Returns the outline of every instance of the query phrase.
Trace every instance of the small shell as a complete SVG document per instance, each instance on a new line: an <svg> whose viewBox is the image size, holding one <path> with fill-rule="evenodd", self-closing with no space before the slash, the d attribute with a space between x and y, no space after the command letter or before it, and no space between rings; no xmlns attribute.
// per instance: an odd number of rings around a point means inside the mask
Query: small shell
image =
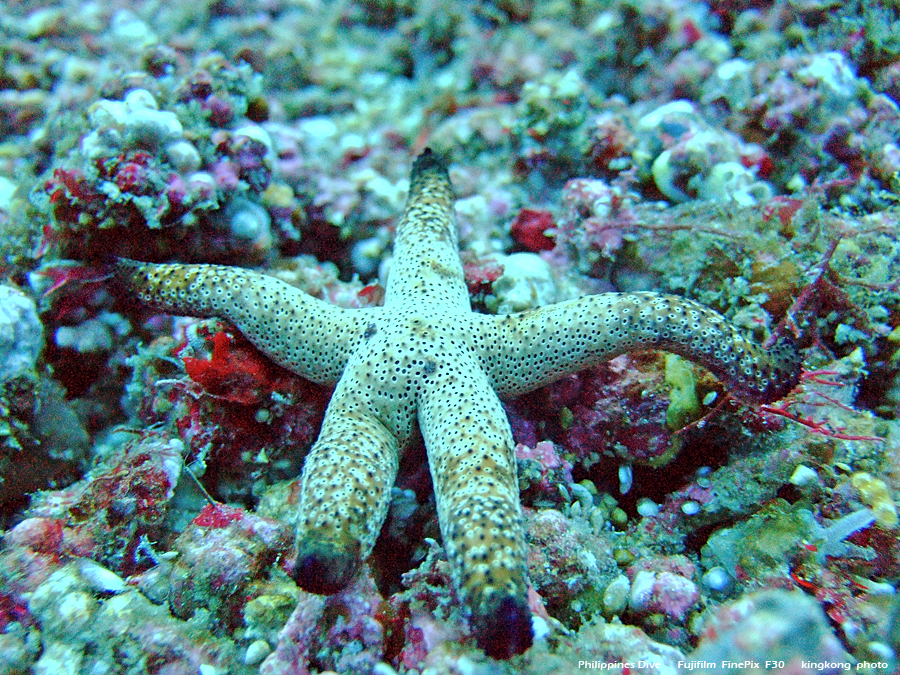
<svg viewBox="0 0 900 675"><path fill-rule="evenodd" d="M618 548L613 551L613 559L619 567L626 567L632 563L637 557L627 549L623 548Z"/></svg>
<svg viewBox="0 0 900 675"><path fill-rule="evenodd" d="M247 665L256 665L260 663L271 653L272 649L270 645L263 639L257 639L248 646L244 656L244 663Z"/></svg>
<svg viewBox="0 0 900 675"><path fill-rule="evenodd" d="M724 568L719 565L708 570L703 576L701 582L705 587L711 591L721 592L726 590L732 585L732 581L731 577Z"/></svg>
<svg viewBox="0 0 900 675"><path fill-rule="evenodd" d="M124 100L125 106L128 111L146 109L159 110L158 103L150 92L145 89L131 89L126 95Z"/></svg>
<svg viewBox="0 0 900 675"><path fill-rule="evenodd" d="M788 481L793 485L800 487L812 484L818 481L818 475L814 469L801 464L797 466Z"/></svg>
<svg viewBox="0 0 900 675"><path fill-rule="evenodd" d="M541 617L532 614L532 627L535 639L535 640L539 640L550 634L550 627L546 620Z"/></svg>
<svg viewBox="0 0 900 675"><path fill-rule="evenodd" d="M637 501L636 509L638 514L645 517L652 517L658 515L659 511L659 505L649 498L643 498Z"/></svg>
<svg viewBox="0 0 900 675"><path fill-rule="evenodd" d="M623 464L618 468L618 475L620 483L620 494L625 495L630 491L633 483L633 474L631 465Z"/></svg>
<svg viewBox="0 0 900 675"><path fill-rule="evenodd" d="M630 583L628 577L624 575L620 575L609 584L603 594L603 605L604 613L608 616L621 614L627 607L628 601L630 594Z"/></svg>
<svg viewBox="0 0 900 675"><path fill-rule="evenodd" d="M81 577L91 590L98 593L107 593L116 594L122 592L126 587L125 581L120 577L111 571L93 561L83 560L79 565L79 573Z"/></svg>
<svg viewBox="0 0 900 675"><path fill-rule="evenodd" d="M240 137L244 137L260 143L271 153L273 146L270 135L260 126L253 124L247 124L231 132L236 141Z"/></svg>

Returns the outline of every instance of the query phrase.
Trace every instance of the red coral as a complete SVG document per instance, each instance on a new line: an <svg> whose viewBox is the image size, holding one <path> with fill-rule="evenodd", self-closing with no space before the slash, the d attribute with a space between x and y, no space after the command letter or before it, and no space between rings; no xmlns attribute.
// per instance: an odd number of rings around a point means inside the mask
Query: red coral
<svg viewBox="0 0 900 675"><path fill-rule="evenodd" d="M482 294L491 292L491 284L502 276L503 272L503 266L491 259L464 259L463 264L465 279L469 290L470 296L476 297Z"/></svg>
<svg viewBox="0 0 900 675"><path fill-rule="evenodd" d="M119 189L124 192L136 195L146 195L151 187L148 172L145 166L135 161L128 161L121 164L117 167L114 178L116 184Z"/></svg>
<svg viewBox="0 0 900 675"><path fill-rule="evenodd" d="M243 510L239 508L220 504L207 504L195 518L191 521L193 525L206 528L222 528L233 522L242 518L244 514Z"/></svg>
<svg viewBox="0 0 900 675"><path fill-rule="evenodd" d="M236 491L246 491L258 479L260 470L298 471L303 451L316 439L330 393L328 388L311 383L271 362L232 326L215 320L193 325L187 333L191 351L185 346L178 351L169 340L157 342L151 349L157 357L141 375L140 401L137 406L141 420L147 424L161 424L173 429L185 444L187 461L206 456L209 461L203 477L205 486L214 496L227 483L229 501L235 500ZM169 361L172 354L184 362L187 376L177 376Z"/></svg>
<svg viewBox="0 0 900 675"><path fill-rule="evenodd" d="M361 306L369 307L370 306L381 306L383 303L385 295L385 290L379 283L375 282L364 287L357 294L358 298L365 302Z"/></svg>
<svg viewBox="0 0 900 675"><path fill-rule="evenodd" d="M103 196L96 191L81 171L57 168L53 173L53 177L44 185L44 191L49 194L50 202L53 206L53 215L57 222L70 224L74 226L79 224L81 213L92 211L102 202Z"/></svg>
<svg viewBox="0 0 900 675"><path fill-rule="evenodd" d="M270 362L248 344L234 343L227 333L221 331L212 336L213 354L210 360L190 357L182 357L186 371L190 378L202 386L209 393L222 399L238 403L248 404L260 402L270 394L275 384L277 377Z"/></svg>
<svg viewBox="0 0 900 675"><path fill-rule="evenodd" d="M531 252L537 252L551 250L555 247L555 236L545 234L547 231L556 227L554 220L549 211L543 210L522 209L511 226L511 236L519 245Z"/></svg>
<svg viewBox="0 0 900 675"><path fill-rule="evenodd" d="M795 214L804 204L803 200L783 196L779 196L772 199L763 209L763 221L767 222L774 217L778 218L783 227L790 224Z"/></svg>

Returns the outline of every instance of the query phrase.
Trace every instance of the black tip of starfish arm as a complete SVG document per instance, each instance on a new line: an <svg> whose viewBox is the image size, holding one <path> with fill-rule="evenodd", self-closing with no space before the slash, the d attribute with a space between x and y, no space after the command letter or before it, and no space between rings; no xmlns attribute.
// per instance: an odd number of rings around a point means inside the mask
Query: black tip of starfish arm
<svg viewBox="0 0 900 675"><path fill-rule="evenodd" d="M113 288L125 298L133 304L141 302L139 298L135 297L135 293L142 287L142 272L146 269L147 263L120 257L115 257L110 261L115 281Z"/></svg>
<svg viewBox="0 0 900 675"><path fill-rule="evenodd" d="M430 148L426 147L418 156L414 162L411 172L414 175L433 169L442 171L446 171L446 165L442 158Z"/></svg>
<svg viewBox="0 0 900 675"><path fill-rule="evenodd" d="M119 257L115 257L110 261L113 269L119 279L127 283L131 277L143 263L131 259Z"/></svg>
<svg viewBox="0 0 900 675"><path fill-rule="evenodd" d="M416 159L413 164L410 176L410 196L417 194L420 190L436 181L446 185L448 190L452 190L445 160L441 156L427 147Z"/></svg>
<svg viewBox="0 0 900 675"><path fill-rule="evenodd" d="M340 591L350 583L358 570L359 564L359 553L337 547L327 542L317 541L311 537L303 537L298 542L298 553L293 574L294 581L305 591L321 595L331 595Z"/></svg>
<svg viewBox="0 0 900 675"><path fill-rule="evenodd" d="M484 603L479 611L474 612L473 623L476 634L477 645L491 658L505 660L522 653L531 647L533 638L531 613L524 598L505 596Z"/></svg>

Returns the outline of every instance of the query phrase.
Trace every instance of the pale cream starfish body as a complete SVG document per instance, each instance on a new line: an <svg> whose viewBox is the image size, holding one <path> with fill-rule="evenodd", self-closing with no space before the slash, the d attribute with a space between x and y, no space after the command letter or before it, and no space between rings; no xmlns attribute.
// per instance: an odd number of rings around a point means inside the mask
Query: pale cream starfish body
<svg viewBox="0 0 900 675"><path fill-rule="evenodd" d="M477 643L491 656L504 659L527 650L533 639L527 599L526 552L519 501L513 438L500 399L521 394L626 351L659 348L677 352L706 366L740 397L756 401L774 400L796 385L800 364L792 347L784 342L767 352L749 342L720 315L690 300L651 293L597 295L509 316L473 314L459 257L451 184L443 163L427 149L413 165L408 206L398 227L384 307L347 310L328 305L270 277L237 268L200 265L158 265L121 261L118 271L143 303L170 313L227 318L275 362L312 381L336 384L318 439L305 460L297 525L296 581L304 590L332 594L347 584L371 551L386 516L401 451L418 423L427 449L442 536L457 592L472 614Z"/></svg>

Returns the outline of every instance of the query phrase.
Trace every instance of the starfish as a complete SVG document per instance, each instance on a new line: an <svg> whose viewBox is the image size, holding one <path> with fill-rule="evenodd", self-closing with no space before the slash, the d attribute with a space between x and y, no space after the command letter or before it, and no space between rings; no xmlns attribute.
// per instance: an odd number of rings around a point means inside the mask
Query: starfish
<svg viewBox="0 0 900 675"><path fill-rule="evenodd" d="M445 164L427 148L413 164L407 207L398 226L384 304L380 308L337 309L274 278L240 268L207 265L151 264L120 259L117 272L143 304L169 313L227 319L272 360L310 381L335 385L318 438L304 461L298 512L294 578L300 587L315 594L334 594L350 582L372 550L388 510L401 452L418 425L426 447L442 537L457 594L469 611L478 646L494 658L507 659L528 649L533 639L526 564L526 550L512 434L501 402L630 350L665 349L702 364L730 388L732 395L753 402L767 402L784 396L799 380L799 360L793 345L784 338L767 350L749 341L719 314L697 303L674 296L651 293L603 293L503 317L473 313L459 257L452 188Z"/></svg>

